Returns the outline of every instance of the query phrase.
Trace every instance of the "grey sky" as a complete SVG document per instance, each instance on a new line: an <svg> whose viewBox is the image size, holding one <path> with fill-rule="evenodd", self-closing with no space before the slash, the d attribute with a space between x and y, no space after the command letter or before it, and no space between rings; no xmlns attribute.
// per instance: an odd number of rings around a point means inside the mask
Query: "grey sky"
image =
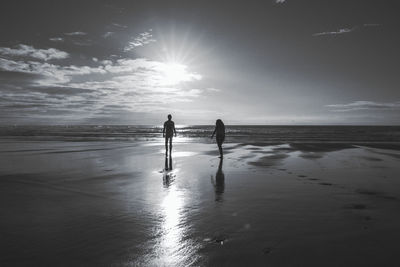
<svg viewBox="0 0 400 267"><path fill-rule="evenodd" d="M305 1L297 0L275 1L190 1L6 1L2 2L0 13L0 124L68 124L73 123L94 124L154 124L164 120L167 113L172 113L178 124L212 124L217 117L229 124L400 124L399 108L400 54L399 22L394 1Z"/></svg>

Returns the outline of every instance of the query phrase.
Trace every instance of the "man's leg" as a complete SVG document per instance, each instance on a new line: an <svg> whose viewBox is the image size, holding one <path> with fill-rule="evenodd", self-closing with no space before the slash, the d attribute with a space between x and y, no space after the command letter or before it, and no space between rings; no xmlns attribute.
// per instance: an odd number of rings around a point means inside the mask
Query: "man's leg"
<svg viewBox="0 0 400 267"><path fill-rule="evenodd" d="M168 155L168 137L165 137L165 142L166 156Z"/></svg>
<svg viewBox="0 0 400 267"><path fill-rule="evenodd" d="M172 137L170 137L169 140L170 142L169 147L170 154L171 156L172 146Z"/></svg>

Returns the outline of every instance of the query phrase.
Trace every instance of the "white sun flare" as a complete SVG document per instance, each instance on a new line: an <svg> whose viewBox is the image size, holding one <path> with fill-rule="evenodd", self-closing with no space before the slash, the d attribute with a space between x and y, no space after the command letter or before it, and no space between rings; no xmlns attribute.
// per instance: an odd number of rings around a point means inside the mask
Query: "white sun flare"
<svg viewBox="0 0 400 267"><path fill-rule="evenodd" d="M194 80L199 80L201 79L201 75L194 73L190 72L187 70L187 66L183 64L175 62L167 62L169 63L165 63L163 70L164 80L165 84L173 85L178 84L182 82L186 82Z"/></svg>

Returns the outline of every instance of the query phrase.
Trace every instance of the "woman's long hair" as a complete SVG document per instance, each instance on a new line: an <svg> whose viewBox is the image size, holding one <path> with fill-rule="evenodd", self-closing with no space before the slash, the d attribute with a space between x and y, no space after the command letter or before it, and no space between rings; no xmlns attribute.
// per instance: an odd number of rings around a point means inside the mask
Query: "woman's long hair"
<svg viewBox="0 0 400 267"><path fill-rule="evenodd" d="M217 119L216 122L216 127L220 129L224 129L225 128L224 124L221 119Z"/></svg>

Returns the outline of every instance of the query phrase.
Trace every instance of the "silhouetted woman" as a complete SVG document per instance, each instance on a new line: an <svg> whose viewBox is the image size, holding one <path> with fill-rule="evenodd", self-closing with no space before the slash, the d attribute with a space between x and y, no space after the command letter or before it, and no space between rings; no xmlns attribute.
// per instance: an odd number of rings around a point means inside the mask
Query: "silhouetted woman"
<svg viewBox="0 0 400 267"><path fill-rule="evenodd" d="M221 121L223 120L218 119L216 122L216 126L211 138L216 134L216 141L219 149L220 157L221 159L223 156L222 143L224 142L225 136L225 127L223 122Z"/></svg>

